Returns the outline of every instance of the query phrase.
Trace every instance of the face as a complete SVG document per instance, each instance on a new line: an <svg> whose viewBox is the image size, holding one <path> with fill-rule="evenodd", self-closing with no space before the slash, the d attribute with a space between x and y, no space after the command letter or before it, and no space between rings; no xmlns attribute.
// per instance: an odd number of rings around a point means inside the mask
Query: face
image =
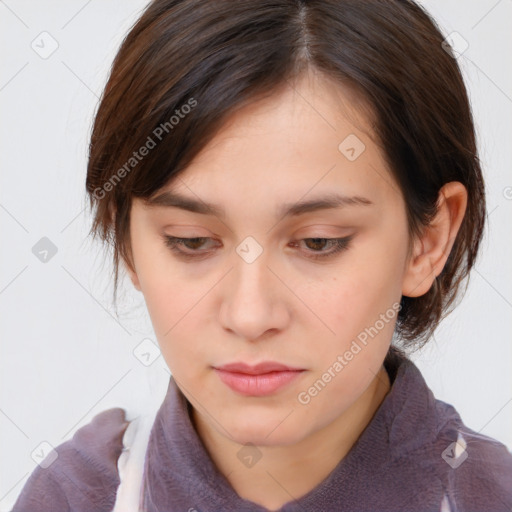
<svg viewBox="0 0 512 512"><path fill-rule="evenodd" d="M188 199L189 210L167 198L150 207L137 198L132 206L130 231L134 268L130 273L133 283L143 293L162 354L177 383L203 420L219 433L241 444L280 445L296 443L338 418L368 389L383 363L393 333L404 280L408 242L405 203L378 147L373 141L367 120L355 108L354 95L318 75L307 75L293 87L238 111L186 170L154 196L168 191ZM273 391L260 393L236 390L224 382L216 368L238 361L253 365L267 360L298 369L290 380ZM192 211L191 202L215 205L214 213ZM348 198L331 207L317 202L337 196ZM312 202L290 212L286 209Z"/></svg>

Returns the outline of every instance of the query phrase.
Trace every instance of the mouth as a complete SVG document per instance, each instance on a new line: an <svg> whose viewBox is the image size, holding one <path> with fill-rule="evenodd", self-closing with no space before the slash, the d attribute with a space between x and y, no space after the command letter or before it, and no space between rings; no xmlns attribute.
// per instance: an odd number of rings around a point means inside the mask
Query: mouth
<svg viewBox="0 0 512 512"><path fill-rule="evenodd" d="M265 396L273 394L282 389L294 380L306 370L301 368L296 368L273 362L264 362L254 366L243 363L232 363L217 367L213 367L220 380L232 390L244 396Z"/></svg>

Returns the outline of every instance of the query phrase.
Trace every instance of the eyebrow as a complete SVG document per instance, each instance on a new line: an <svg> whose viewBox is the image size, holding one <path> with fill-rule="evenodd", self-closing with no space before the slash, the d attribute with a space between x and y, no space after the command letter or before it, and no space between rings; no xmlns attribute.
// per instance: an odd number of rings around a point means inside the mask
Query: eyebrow
<svg viewBox="0 0 512 512"><path fill-rule="evenodd" d="M334 209L350 206L364 206L373 205L374 203L365 197L357 196L349 196L331 193L310 200L284 204L277 210L276 217L281 218L292 216L297 216L321 210ZM175 192L165 191L153 198L149 198L145 202L146 207L161 207L176 208L200 214L216 216L224 220L226 216L224 208L218 205L210 203L190 197L184 196Z"/></svg>

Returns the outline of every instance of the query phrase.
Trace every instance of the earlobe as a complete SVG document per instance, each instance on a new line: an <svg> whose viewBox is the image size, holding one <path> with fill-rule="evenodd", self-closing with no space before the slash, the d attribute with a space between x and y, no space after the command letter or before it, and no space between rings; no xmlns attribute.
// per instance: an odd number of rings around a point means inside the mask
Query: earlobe
<svg viewBox="0 0 512 512"><path fill-rule="evenodd" d="M442 272L452 248L466 211L467 201L467 189L459 182L451 182L444 185L440 190L438 198L438 211L431 223L425 227L421 237L415 240L412 252L406 267L403 280L402 292L403 296L416 297L421 296L428 292L437 276Z"/></svg>

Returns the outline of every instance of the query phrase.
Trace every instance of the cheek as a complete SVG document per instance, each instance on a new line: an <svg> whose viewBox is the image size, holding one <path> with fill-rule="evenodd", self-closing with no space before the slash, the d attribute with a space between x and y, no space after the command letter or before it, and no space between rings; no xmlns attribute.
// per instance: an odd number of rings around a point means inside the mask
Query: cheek
<svg viewBox="0 0 512 512"><path fill-rule="evenodd" d="M312 391L310 403L308 407L311 416L323 417L326 421L332 420L343 410L350 406L368 387L378 372L389 348L396 322L397 304L389 287L377 279L378 273L360 270L351 272L348 276L339 276L330 280L327 286L324 281L322 289L310 294L311 300L316 302L323 320L334 333L322 328L326 334L322 336L322 351L309 347L313 372L300 391L308 396L308 389Z"/></svg>
<svg viewBox="0 0 512 512"><path fill-rule="evenodd" d="M181 382L188 375L194 366L204 362L205 351L203 346L204 340L198 327L198 316L201 305L199 301L201 294L187 290L187 283L179 278L169 279L163 280L155 280L144 291L146 304L162 356L172 374L177 376Z"/></svg>
<svg viewBox="0 0 512 512"><path fill-rule="evenodd" d="M181 277L167 274L166 276L156 275L146 281L143 288L145 301L155 332L160 343L167 343L173 338L177 336L177 333L182 331L194 314L194 308L199 306L198 302L201 295L198 290ZM155 267L151 272L157 272Z"/></svg>
<svg viewBox="0 0 512 512"><path fill-rule="evenodd" d="M216 273L209 273L203 276L195 265L187 265L176 260L165 246L163 250L153 243L145 255L140 255L138 271L145 302L162 355L170 371L184 380L193 367L204 366L205 354L208 354L208 346L211 342L206 335L204 324L212 312L205 309L211 302L211 293L215 293L215 283L220 279Z"/></svg>
<svg viewBox="0 0 512 512"><path fill-rule="evenodd" d="M138 277L144 297L145 302L156 334L160 342L171 336L176 328L180 325L180 321L186 314L194 300L193 286L188 284L179 265L172 257L169 249L165 246L163 241L159 241L156 236L151 236L142 230L133 243L134 258Z"/></svg>
<svg viewBox="0 0 512 512"><path fill-rule="evenodd" d="M400 258L397 249L378 251L379 244L370 244L363 250L357 251L352 257L344 260L344 264L333 268L333 275L315 282L303 295L308 298L308 303L325 325L318 325L325 333L323 337L325 345L320 357L324 363L334 362L337 356L351 350L358 353L354 358L361 364L368 366L374 366L373 362L384 356L392 337L395 325L398 305L401 295L401 273Z"/></svg>

